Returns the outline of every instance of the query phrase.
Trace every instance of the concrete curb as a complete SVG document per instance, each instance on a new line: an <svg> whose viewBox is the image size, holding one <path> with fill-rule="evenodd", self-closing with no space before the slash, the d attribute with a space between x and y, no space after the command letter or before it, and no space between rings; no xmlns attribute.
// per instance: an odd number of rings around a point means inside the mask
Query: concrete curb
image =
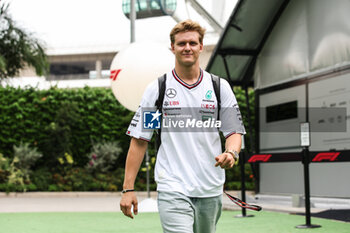
<svg viewBox="0 0 350 233"><path fill-rule="evenodd" d="M82 197L86 198L91 197L121 197L121 192L117 191L119 192L36 192L14 193L8 193L0 192L0 198L60 198L58 197L67 198ZM136 192L137 196L143 197L147 197L147 192ZM157 192L151 192L151 197L155 197L157 196Z"/></svg>

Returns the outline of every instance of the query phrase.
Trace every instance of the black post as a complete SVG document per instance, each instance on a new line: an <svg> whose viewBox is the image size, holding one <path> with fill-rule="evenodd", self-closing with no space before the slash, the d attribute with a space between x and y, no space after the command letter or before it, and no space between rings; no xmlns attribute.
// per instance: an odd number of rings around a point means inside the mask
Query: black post
<svg viewBox="0 0 350 233"><path fill-rule="evenodd" d="M309 174L309 151L307 147L303 149L304 165L304 180L305 198L305 211L306 221L306 225L310 225L311 223L310 203L310 193Z"/></svg>
<svg viewBox="0 0 350 233"><path fill-rule="evenodd" d="M246 202L246 195L245 178L245 167L244 169L245 163L245 151L247 150L242 150L241 154L240 155L240 159L239 164L240 162L241 181L241 198L243 202ZM248 215L246 214L246 210L245 208L241 208L242 210L242 214L240 215L234 216L238 218L245 217L254 217L254 215Z"/></svg>
<svg viewBox="0 0 350 233"><path fill-rule="evenodd" d="M309 166L310 162L309 151L308 147L304 147L302 153L303 157L304 175L304 182L305 202L305 212L306 224L296 226L296 228L304 229L309 228L315 228L322 227L319 225L315 225L311 224L311 220L310 203L310 191Z"/></svg>
<svg viewBox="0 0 350 233"><path fill-rule="evenodd" d="M240 163L241 179L241 197L243 202L246 202L246 198L245 191L246 190L245 183L245 173L244 169L245 161L244 163L245 157L245 151L243 151L242 156ZM242 216L246 216L246 209L244 208L242 208Z"/></svg>
<svg viewBox="0 0 350 233"><path fill-rule="evenodd" d="M146 151L146 164L147 170L145 171L147 171L146 175L146 179L147 185L146 183L147 191L147 196L148 198L152 197L150 195L150 170L149 168L150 164L149 159L148 148Z"/></svg>
<svg viewBox="0 0 350 233"><path fill-rule="evenodd" d="M310 201L310 187L309 168L310 160L309 147L311 143L310 138L309 114L309 87L308 83L306 83L305 88L305 92L306 106L305 111L306 124L302 123L301 122L301 127L300 131L301 133L300 137L301 141L301 145L303 149L302 152L302 161L304 168L304 182L305 204L305 210L306 224L296 226L296 228L304 229L311 228L315 228L322 227L319 225L313 225L311 224ZM305 128L303 127L306 126Z"/></svg>
<svg viewBox="0 0 350 233"><path fill-rule="evenodd" d="M245 163L246 153L249 153L244 141L244 135L242 138L242 148L240 156L240 162L241 184L241 197L243 202L246 202L246 195L245 176ZM244 86L246 100L247 114L248 122L248 126L250 137L249 136L250 142L250 147L252 148L251 151L254 151L253 138L250 116L250 106L248 90L247 84L246 86ZM246 209L242 207L242 215L238 215L234 217L252 217L255 215L247 215L246 213Z"/></svg>

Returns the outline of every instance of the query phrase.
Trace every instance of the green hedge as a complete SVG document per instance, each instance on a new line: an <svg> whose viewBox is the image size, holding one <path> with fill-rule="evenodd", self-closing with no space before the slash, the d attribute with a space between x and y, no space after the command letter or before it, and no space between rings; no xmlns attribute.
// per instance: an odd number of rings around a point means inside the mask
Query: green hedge
<svg viewBox="0 0 350 233"><path fill-rule="evenodd" d="M25 186L0 184L0 191L12 191L24 189L29 190L53 191L72 190L120 190L122 183L121 170L124 166L130 139L125 133L133 114L117 102L111 90L103 88L59 89L54 87L48 90L39 90L35 88L28 88L22 89L10 87L0 87L0 153L9 158L13 158L13 145L18 145L22 142L28 142L32 148L36 147L43 155L37 164L31 177L31 183ZM114 167L118 172L99 178L87 174L84 168L88 161L87 154L91 151L92 143L103 141L117 141L122 148L122 152ZM246 101L244 91L239 88L233 88L240 107L244 123L248 133ZM240 178L239 167L227 171L227 185L230 189L238 186ZM73 167L62 173L62 166L57 162L57 158L61 157L68 152L74 159ZM146 181L145 165L143 165L137 180L136 187L140 189L144 189ZM152 182L155 157L154 136L149 148L149 153L152 162L151 173ZM249 189L253 181L250 165L246 165L245 171ZM251 106L252 121L254 125L254 92L250 89L249 94ZM247 148L250 148L249 137L254 136L247 134L245 139ZM113 177L112 181L107 177ZM154 184L150 187L154 189ZM74 168L82 168L77 170Z"/></svg>
<svg viewBox="0 0 350 233"><path fill-rule="evenodd" d="M70 126L69 139L69 146L65 152L71 152L79 165L84 165L86 162L84 155L89 152L92 142L107 141L119 141L124 154L127 152L129 139L125 132L132 117L133 113L129 111L117 102L110 89L100 88L65 89L52 88L48 90L38 90L34 88L23 89L8 87L4 88L0 86L0 152L6 156L11 158L13 151L13 144L17 145L21 142L29 142L34 147L38 147L42 153L56 148L45 148L52 137L52 128L59 123L65 123ZM242 113L244 123L248 132L247 117L247 112L244 93L240 88L235 88L234 91ZM251 89L249 92L251 107L252 119L251 121L254 125L254 93ZM249 137L254 135L248 134L245 139L248 149L250 146ZM65 142L55 142L54 145L61 144ZM63 128L61 134L67 134Z"/></svg>
<svg viewBox="0 0 350 233"><path fill-rule="evenodd" d="M38 90L34 88L20 89L9 87L0 87L0 152L7 157L12 157L13 153L13 145L18 145L21 141L30 143L32 147L37 147L44 155L41 161L43 166L53 160L53 153L71 153L77 166L85 166L87 159L85 156L90 151L92 142L107 141L119 141L123 150L123 154L127 154L129 137L124 134L133 114L117 102L110 89L100 88L64 89L52 88L48 90Z"/></svg>
<svg viewBox="0 0 350 233"><path fill-rule="evenodd" d="M234 90L235 95L242 115L243 123L244 123L247 134L245 136L245 145L248 150L251 153L253 151L252 146L250 142L250 138L254 139L253 140L254 142L255 138L255 94L253 89L249 89L248 91L250 114L251 119L250 120L252 131L252 135L250 134L248 124L248 112L245 94L245 91L243 90L239 87L235 87Z"/></svg>

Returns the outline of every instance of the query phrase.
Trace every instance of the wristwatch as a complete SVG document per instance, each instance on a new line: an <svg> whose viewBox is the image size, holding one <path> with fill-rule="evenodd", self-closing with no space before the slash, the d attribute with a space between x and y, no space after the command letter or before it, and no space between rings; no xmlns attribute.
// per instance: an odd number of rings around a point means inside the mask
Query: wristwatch
<svg viewBox="0 0 350 233"><path fill-rule="evenodd" d="M233 150L226 149L224 152L225 153L230 153L233 157L235 160L235 165L237 165L239 161L239 153L237 151Z"/></svg>

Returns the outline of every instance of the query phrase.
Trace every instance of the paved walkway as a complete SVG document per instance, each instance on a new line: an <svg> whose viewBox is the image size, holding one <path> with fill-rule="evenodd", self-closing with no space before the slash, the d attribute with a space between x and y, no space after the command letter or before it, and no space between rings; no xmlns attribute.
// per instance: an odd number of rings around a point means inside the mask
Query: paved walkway
<svg viewBox="0 0 350 233"><path fill-rule="evenodd" d="M29 192L27 193L11 193L7 195L6 193L0 193L0 213L27 212L113 212L120 211L119 202L122 194L118 192ZM251 192L247 192L247 202L257 204L262 206L264 210L294 213L305 213L305 207L292 207L292 197L288 196L259 195L255 196ZM330 199L315 198L311 199L312 205L311 212L315 213L329 209L350 209L350 199ZM156 202L157 192L151 192L151 197L153 200L147 199L147 192L137 192L140 212L149 212L156 211ZM223 205L224 209L233 210L240 210L240 208L233 203L224 194L223 201ZM233 191L228 193L240 197L238 192Z"/></svg>
<svg viewBox="0 0 350 233"><path fill-rule="evenodd" d="M77 212L111 212L120 211L119 203L122 195L118 192L114 193L110 192L48 192L30 192L28 193L12 193L8 195L4 193L0 193L0 212ZM137 193L138 201L141 202L148 197L146 193ZM151 193L151 197L155 199L156 197L156 192Z"/></svg>

